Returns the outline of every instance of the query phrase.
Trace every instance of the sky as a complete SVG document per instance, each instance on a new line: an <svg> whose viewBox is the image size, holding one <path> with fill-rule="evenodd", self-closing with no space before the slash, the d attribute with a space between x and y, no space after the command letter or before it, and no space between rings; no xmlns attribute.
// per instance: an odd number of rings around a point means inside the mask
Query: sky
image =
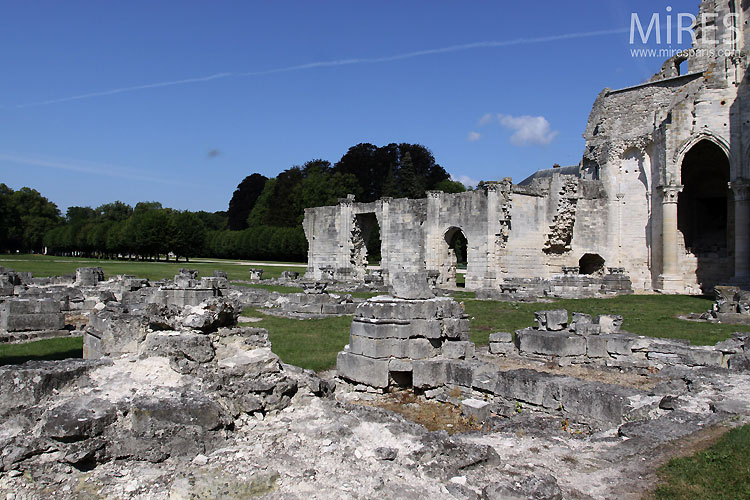
<svg viewBox="0 0 750 500"><path fill-rule="evenodd" d="M605 88L620 88L644 82L661 67L664 57L633 57L632 48L677 48L689 46L689 35L677 44L677 13L697 14L699 1L609 0L565 2L542 0L533 3L498 1L226 1L0 1L0 182L16 190L25 186L38 190L64 212L70 206L98 206L118 199L133 205L140 201L159 201L167 208L214 211L225 210L238 183L255 171L271 178L286 169L320 157L334 163L352 146L365 141L379 146L394 142L425 144L453 178L468 184L511 177L517 183L539 169L579 164L584 148L583 134L594 99ZM629 43L634 12L645 32L655 12L661 23L661 45L652 33L645 44L636 30L634 46ZM673 44L666 45L666 18L673 19Z"/></svg>

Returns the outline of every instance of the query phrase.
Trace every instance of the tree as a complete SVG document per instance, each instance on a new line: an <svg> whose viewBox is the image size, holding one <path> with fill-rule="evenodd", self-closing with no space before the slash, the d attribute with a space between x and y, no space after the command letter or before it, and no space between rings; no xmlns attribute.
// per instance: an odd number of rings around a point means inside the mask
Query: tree
<svg viewBox="0 0 750 500"><path fill-rule="evenodd" d="M237 187L229 203L229 207L227 212L228 218L228 226L230 230L241 230L248 227L247 222L248 216L255 205L258 198L262 193L268 178L258 173L254 173L244 179Z"/></svg>
<svg viewBox="0 0 750 500"><path fill-rule="evenodd" d="M417 176L415 168L409 152L406 152L402 159L399 175L401 193L404 197L413 198L419 198L425 196L426 192L425 187L424 180Z"/></svg>
<svg viewBox="0 0 750 500"><path fill-rule="evenodd" d="M66 214L66 221L69 223L80 223L92 221L96 220L98 215L96 211L90 207L86 207L72 206L67 209Z"/></svg>
<svg viewBox="0 0 750 500"><path fill-rule="evenodd" d="M6 204L4 208L7 219L3 218L7 225L7 238L6 249L27 251L32 250L42 250L44 234L62 222L59 210L56 205L41 195L38 191L25 187L15 191L2 184L2 190Z"/></svg>
<svg viewBox="0 0 750 500"><path fill-rule="evenodd" d="M459 193L467 191L466 186L459 182L448 179L440 182L436 184L433 188L433 190L441 191L445 193Z"/></svg>
<svg viewBox="0 0 750 500"><path fill-rule="evenodd" d="M172 212L171 217L171 224L174 229L174 235L171 250L178 258L183 257L188 261L190 256L196 256L203 252L205 246L207 233L205 226L197 215L187 211L182 212Z"/></svg>
<svg viewBox="0 0 750 500"><path fill-rule="evenodd" d="M102 205L95 209L97 213L102 220L119 221L127 220L133 213L133 207L118 200L112 203Z"/></svg>

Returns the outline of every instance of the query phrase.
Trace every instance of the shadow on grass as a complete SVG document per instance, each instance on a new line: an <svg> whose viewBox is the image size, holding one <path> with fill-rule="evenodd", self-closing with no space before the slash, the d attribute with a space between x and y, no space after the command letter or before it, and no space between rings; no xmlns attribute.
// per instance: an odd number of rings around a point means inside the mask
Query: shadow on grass
<svg viewBox="0 0 750 500"><path fill-rule="evenodd" d="M50 361L77 358L82 358L82 348L83 342L81 337L67 337L63 338L46 339L22 344L12 344L0 346L0 365L15 365L22 364L28 361Z"/></svg>

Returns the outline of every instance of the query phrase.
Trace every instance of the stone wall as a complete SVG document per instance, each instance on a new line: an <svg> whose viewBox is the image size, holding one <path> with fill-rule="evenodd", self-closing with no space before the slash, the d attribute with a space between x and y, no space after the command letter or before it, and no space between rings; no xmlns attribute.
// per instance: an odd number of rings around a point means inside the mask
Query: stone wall
<svg viewBox="0 0 750 500"><path fill-rule="evenodd" d="M706 0L701 3L700 13L718 19L715 24L697 31L696 48L708 50L687 56L687 72L680 74L681 57L671 58L650 81L621 89L604 89L596 98L585 131L586 149L578 166L541 171L515 186L509 179L487 186L486 190L458 194L428 193L427 200L382 200L364 205L347 198L337 206L307 209L304 226L310 246L307 276L321 279L321 266L332 266L335 279L359 279L364 274L359 232L353 228L358 214L374 212L381 229L384 276L399 269L437 272L437 285L452 284L453 258L445 241L446 235L459 228L470 242L466 283L467 289L496 289L508 278L551 278L589 253L602 257L607 266L624 268L636 290L659 290L665 292L701 292L729 279L750 286L750 147L750 109L745 75L748 59L742 48L750 33L741 22L738 26L739 38L724 23L725 15L735 12L747 17L750 6L735 1L723 3ZM702 238L715 243L715 249L696 242ZM706 190L712 179L719 179L713 193ZM710 155L699 156L701 148L713 148ZM699 171L705 182L690 172Z"/></svg>

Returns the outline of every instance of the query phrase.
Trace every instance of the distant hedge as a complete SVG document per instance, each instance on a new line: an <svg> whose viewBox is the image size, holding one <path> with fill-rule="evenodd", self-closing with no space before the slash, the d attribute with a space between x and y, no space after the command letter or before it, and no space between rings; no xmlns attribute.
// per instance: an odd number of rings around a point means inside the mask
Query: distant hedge
<svg viewBox="0 0 750 500"><path fill-rule="evenodd" d="M303 261L307 259L308 244L302 227L284 227L260 226L237 231L224 230L220 231L208 231L205 254L213 257L222 258Z"/></svg>

